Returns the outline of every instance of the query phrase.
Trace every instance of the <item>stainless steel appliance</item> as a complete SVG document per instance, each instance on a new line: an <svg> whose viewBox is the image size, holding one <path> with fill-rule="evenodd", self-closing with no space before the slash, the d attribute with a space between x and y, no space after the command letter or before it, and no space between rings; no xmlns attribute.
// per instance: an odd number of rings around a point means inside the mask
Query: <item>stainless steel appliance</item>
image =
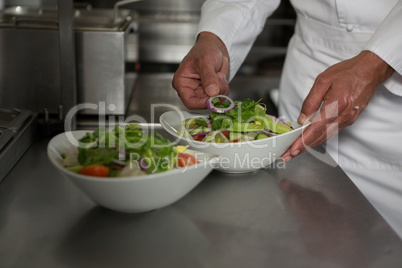
<svg viewBox="0 0 402 268"><path fill-rule="evenodd" d="M147 0L125 5L125 8L138 12L139 16L139 59L143 67L148 63L167 64L178 64L191 48L195 41L195 37L200 16L200 10L202 5L205 0ZM76 2L86 2L99 8L111 8L113 5L113 1L101 0L76 0Z"/></svg>
<svg viewBox="0 0 402 268"><path fill-rule="evenodd" d="M0 105L0 178L0 183L25 152L34 140L36 128L36 114L28 110L24 110L2 107Z"/></svg>
<svg viewBox="0 0 402 268"><path fill-rule="evenodd" d="M0 19L0 57L3 61L0 65L0 104L27 109L40 112L46 108L49 113L58 113L62 95L60 91L60 58L57 9L31 8L18 6L6 8L2 13ZM125 112L131 88L125 88L126 62L135 62L138 57L138 35L137 14L134 10L119 9L116 17L113 9L94 9L90 8L75 9L73 16L74 22L76 75L77 83L77 103L89 103L98 104L102 102L106 106L114 109L107 109L105 113L123 115ZM98 114L97 109L82 109L80 114Z"/></svg>
<svg viewBox="0 0 402 268"><path fill-rule="evenodd" d="M191 48L195 42L195 38L200 17L200 10L204 0L194 0L190 1L180 0L149 0L139 2L132 5L140 14L139 27L140 44L139 49L141 62L148 62L168 64L176 64L181 62L181 61Z"/></svg>

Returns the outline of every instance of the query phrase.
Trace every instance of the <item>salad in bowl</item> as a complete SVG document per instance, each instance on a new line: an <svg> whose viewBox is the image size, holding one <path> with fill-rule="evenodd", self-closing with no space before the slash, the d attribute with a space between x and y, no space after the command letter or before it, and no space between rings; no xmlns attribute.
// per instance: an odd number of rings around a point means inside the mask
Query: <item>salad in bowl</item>
<svg viewBox="0 0 402 268"><path fill-rule="evenodd" d="M50 161L63 177L71 181L88 197L99 205L119 212L132 213L150 211L164 207L177 201L187 194L201 182L217 165L220 157L209 153L192 150L186 146L177 145L157 134L148 134L139 124L129 124L125 126L118 126L110 130L100 129L93 131L79 130L62 133L52 138L48 144L47 151Z"/></svg>
<svg viewBox="0 0 402 268"><path fill-rule="evenodd" d="M199 163L196 157L186 152L188 146L176 146L168 140L164 138L159 134L150 135L144 134L142 127L138 124L128 124L124 128L118 125L113 129L108 131L101 128L91 132L87 132L79 141L79 145L75 151L62 153L63 161L63 166L69 171L84 175L99 177L128 177L139 176L158 173L189 166Z"/></svg>
<svg viewBox="0 0 402 268"><path fill-rule="evenodd" d="M248 99L241 102L239 101L234 102L225 96L218 96L209 99L207 106L211 111L208 117L194 117L186 119L182 122L182 125L177 134L183 137L198 141L219 143L236 142L241 142L258 140L276 136L293 130L291 122L286 123L280 119L266 113L266 109L265 104L261 103L261 100L255 101ZM230 103L222 102L219 98L225 98L229 99Z"/></svg>
<svg viewBox="0 0 402 268"><path fill-rule="evenodd" d="M210 110L208 114L196 114L178 110L166 112L160 116L160 123L167 132L174 137L179 144L188 145L195 150L220 155L220 163L217 170L229 173L239 173L250 172L267 167L278 159L302 133L309 124L302 125L291 121L287 122L266 113L266 106L260 101L255 101L248 99L241 101L234 101L227 97L219 95L208 100L207 106Z"/></svg>

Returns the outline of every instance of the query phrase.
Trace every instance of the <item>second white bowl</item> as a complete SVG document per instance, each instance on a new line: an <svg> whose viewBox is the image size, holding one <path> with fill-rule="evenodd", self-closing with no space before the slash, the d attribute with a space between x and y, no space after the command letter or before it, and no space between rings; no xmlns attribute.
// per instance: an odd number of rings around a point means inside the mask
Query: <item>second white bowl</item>
<svg viewBox="0 0 402 268"><path fill-rule="evenodd" d="M105 178L93 177L79 174L69 171L63 166L61 154L66 153L72 153L77 150L76 146L72 144L70 133L77 141L89 131L73 131L60 134L52 138L48 145L47 151L50 161L60 172L60 174L69 179L85 194L96 203L102 206L116 211L129 213L151 211L172 204L187 194L203 180L213 169L219 161L219 157L211 154L198 152L191 150L185 152L193 155L201 162L191 166L153 174L134 177L110 178Z"/></svg>

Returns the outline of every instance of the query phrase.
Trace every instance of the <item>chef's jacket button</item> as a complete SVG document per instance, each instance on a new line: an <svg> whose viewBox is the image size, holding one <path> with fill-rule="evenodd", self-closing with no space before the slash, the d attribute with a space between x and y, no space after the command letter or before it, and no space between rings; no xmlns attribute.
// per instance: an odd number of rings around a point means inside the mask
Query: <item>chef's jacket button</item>
<svg viewBox="0 0 402 268"><path fill-rule="evenodd" d="M349 32L353 31L354 27L354 25L353 24L349 24L346 26L346 30Z"/></svg>

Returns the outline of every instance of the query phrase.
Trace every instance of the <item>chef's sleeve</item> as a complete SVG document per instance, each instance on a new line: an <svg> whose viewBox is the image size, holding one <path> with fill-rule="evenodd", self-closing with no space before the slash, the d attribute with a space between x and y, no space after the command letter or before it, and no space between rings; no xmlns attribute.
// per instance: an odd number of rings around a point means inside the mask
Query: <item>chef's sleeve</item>
<svg viewBox="0 0 402 268"><path fill-rule="evenodd" d="M263 30L267 17L273 13L279 5L280 0L206 0L201 9L201 16L198 28L198 33L205 31L213 33L221 39L227 48L229 55L229 63L230 65L228 79L230 81L236 73L249 52L257 36Z"/></svg>
<svg viewBox="0 0 402 268"><path fill-rule="evenodd" d="M385 81L384 86L391 92L402 97L402 24L402 0L399 0L384 20L377 29L374 34L365 45L362 49L371 51L377 55L391 66L396 71L390 78Z"/></svg>

